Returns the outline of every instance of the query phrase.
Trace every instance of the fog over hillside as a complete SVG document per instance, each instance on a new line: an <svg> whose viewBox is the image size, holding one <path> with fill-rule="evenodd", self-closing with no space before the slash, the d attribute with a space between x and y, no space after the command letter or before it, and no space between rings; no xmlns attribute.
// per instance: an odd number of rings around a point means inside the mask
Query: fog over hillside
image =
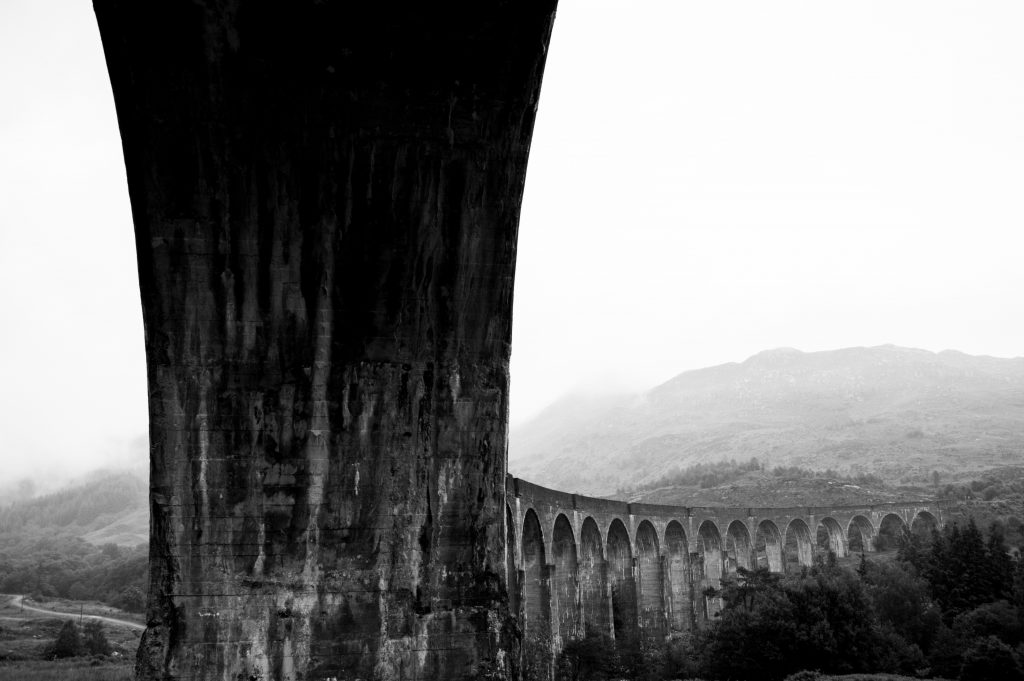
<svg viewBox="0 0 1024 681"><path fill-rule="evenodd" d="M511 430L509 472L540 484L581 493L601 494L661 475L677 467L727 459L745 460L755 456L770 466L789 465L896 476L916 472L980 469L1024 460L1024 358L1005 359L967 355L956 351L933 352L888 345L809 353L787 348L765 351L740 362L686 372L642 394L594 398L571 396L560 400L531 421Z"/></svg>

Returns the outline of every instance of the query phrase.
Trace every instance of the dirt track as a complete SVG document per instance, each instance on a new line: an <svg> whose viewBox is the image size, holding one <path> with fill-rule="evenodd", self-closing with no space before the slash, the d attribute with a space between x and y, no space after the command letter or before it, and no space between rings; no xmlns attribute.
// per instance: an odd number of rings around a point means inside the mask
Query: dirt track
<svg viewBox="0 0 1024 681"><path fill-rule="evenodd" d="M80 617L98 620L112 625L128 627L137 630L144 630L146 626L136 622L97 615L80 615L76 613L71 613L55 611L36 607L24 603L24 595L15 595L11 597L11 604L15 607L34 612L67 619L75 619Z"/></svg>

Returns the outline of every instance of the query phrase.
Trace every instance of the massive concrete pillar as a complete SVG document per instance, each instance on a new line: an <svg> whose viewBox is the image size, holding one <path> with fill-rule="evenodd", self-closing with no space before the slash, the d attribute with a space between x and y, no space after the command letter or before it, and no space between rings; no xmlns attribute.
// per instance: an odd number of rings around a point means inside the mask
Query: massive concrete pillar
<svg viewBox="0 0 1024 681"><path fill-rule="evenodd" d="M94 0L120 124L134 220L145 327L151 422L151 595L139 666L142 679L275 678L461 678L505 664L499 652L508 636L503 524L511 300L517 225L530 139L555 0L497 0L427 3L222 0Z"/></svg>

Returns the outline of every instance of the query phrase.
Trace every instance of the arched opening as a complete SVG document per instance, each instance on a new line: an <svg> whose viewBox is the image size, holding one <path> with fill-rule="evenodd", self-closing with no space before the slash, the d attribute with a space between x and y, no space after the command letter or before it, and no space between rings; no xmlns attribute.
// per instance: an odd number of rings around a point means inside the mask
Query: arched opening
<svg viewBox="0 0 1024 681"><path fill-rule="evenodd" d="M665 543L667 554L666 571L669 585L668 624L671 631L678 632L691 630L693 623L693 602L692 583L690 579L688 544L685 532L679 522L673 521L666 526Z"/></svg>
<svg viewBox="0 0 1024 681"><path fill-rule="evenodd" d="M909 529L903 519L898 515L894 513L889 513L884 516L880 522L877 534L874 539L874 546L877 551L889 551L896 550L900 545L909 535Z"/></svg>
<svg viewBox="0 0 1024 681"><path fill-rule="evenodd" d="M698 538L697 545L702 576L701 587L702 614L704 619L709 619L717 614L721 608L721 600L717 593L721 585L721 578L723 571L722 545L720 532L712 520L706 520L698 527Z"/></svg>
<svg viewBox="0 0 1024 681"><path fill-rule="evenodd" d="M737 568L752 569L752 544L749 532L745 524L739 520L735 520L728 526L726 538L726 550L723 568L723 574L732 574L736 572Z"/></svg>
<svg viewBox="0 0 1024 681"><path fill-rule="evenodd" d="M852 554L874 551L874 546L873 542L874 536L874 529L870 521L865 517L861 515L856 515L851 520L848 527L847 533L849 552Z"/></svg>
<svg viewBox="0 0 1024 681"><path fill-rule="evenodd" d="M810 531L806 523L802 519L796 518L789 523L785 534L784 555L785 571L798 571L803 567L810 566L813 561L813 545Z"/></svg>
<svg viewBox="0 0 1024 681"><path fill-rule="evenodd" d="M819 522L816 531L816 555L825 558L830 551L838 558L844 558L847 554L845 535L841 526L834 518L824 517Z"/></svg>
<svg viewBox="0 0 1024 681"><path fill-rule="evenodd" d="M598 526L592 517L587 517L582 524L580 542L581 550L579 564L580 602L585 633L590 634L611 635L609 612L609 605L606 595L606 573L602 550L602 540Z"/></svg>
<svg viewBox="0 0 1024 681"><path fill-rule="evenodd" d="M629 536L625 527L620 520L614 519L609 527L606 548L608 579L611 587L613 632L616 640L625 641L635 639L637 631L637 608L636 589L633 573L633 562Z"/></svg>
<svg viewBox="0 0 1024 681"><path fill-rule="evenodd" d="M644 633L655 637L664 635L665 627L664 586L662 565L658 542L657 533L650 521L642 521L637 529L636 538L637 571L639 594L639 626Z"/></svg>
<svg viewBox="0 0 1024 681"><path fill-rule="evenodd" d="M525 515L522 532L522 545L523 613L524 647L529 645L531 641L548 641L550 634L550 606L548 586L546 577L544 543L541 527L537 516L533 509L529 509Z"/></svg>
<svg viewBox="0 0 1024 681"><path fill-rule="evenodd" d="M552 547L554 570L552 589L557 619L557 634L563 644L580 636L580 625L577 570L578 566L577 548L571 525L563 513L556 518L552 535Z"/></svg>
<svg viewBox="0 0 1024 681"><path fill-rule="evenodd" d="M763 520L758 524L755 534L755 547L756 563L755 568L767 568L770 572L780 573L784 571L783 556L783 544L780 531L775 523L770 520Z"/></svg>
<svg viewBox="0 0 1024 681"><path fill-rule="evenodd" d="M937 530L939 526L938 520L933 514L925 510L921 510L915 515L911 523L911 533L915 538L926 541L931 540L933 530Z"/></svg>
<svg viewBox="0 0 1024 681"><path fill-rule="evenodd" d="M521 617L519 610L519 577L515 556L517 544L515 537L515 524L511 508L506 504L506 568L509 610L513 616Z"/></svg>

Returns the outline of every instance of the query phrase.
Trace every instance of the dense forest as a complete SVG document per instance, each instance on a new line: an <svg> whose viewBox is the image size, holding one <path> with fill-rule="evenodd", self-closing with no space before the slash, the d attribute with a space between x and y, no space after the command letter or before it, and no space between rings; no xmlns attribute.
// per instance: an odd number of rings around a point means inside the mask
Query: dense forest
<svg viewBox="0 0 1024 681"><path fill-rule="evenodd" d="M113 544L97 546L75 537L58 536L50 537L13 536L7 535L0 546L0 593L28 594L36 600L58 597L79 600L97 600L128 611L139 612L144 611L148 554L145 544L132 548L123 548Z"/></svg>
<svg viewBox="0 0 1024 681"><path fill-rule="evenodd" d="M1024 679L1024 564L1017 553L1010 552L997 525L984 534L972 521L963 526L953 525L926 538L905 537L895 561L875 562L862 558L856 570L839 567L832 556L798 572L781 575L763 570L741 570L716 593L723 601L723 609L711 624L693 635L675 636L665 645L642 641L614 642L594 635L567 646L559 658L557 674L560 681L627 679L650 681L686 678L780 680L803 670L833 674L894 673L923 678L943 678L967 681Z"/></svg>
<svg viewBox="0 0 1024 681"><path fill-rule="evenodd" d="M731 459L676 468L655 479L631 486L620 487L617 492L617 496L625 497L644 491L665 487L689 487L706 489L738 481L748 473L761 471L766 472L777 478L816 478L825 477L844 483L860 485L883 485L884 481L878 476L866 473L851 475L845 475L831 469L822 471L796 466L777 466L769 468L755 456L744 462L738 462Z"/></svg>
<svg viewBox="0 0 1024 681"><path fill-rule="evenodd" d="M28 594L38 599L59 597L80 600L96 600L130 611L138 612L144 610L148 554L147 545L122 546L112 543L97 545L81 538L86 534L120 518L127 512L146 504L146 484L130 473L100 476L82 485L51 494L16 502L0 510L0 593Z"/></svg>

